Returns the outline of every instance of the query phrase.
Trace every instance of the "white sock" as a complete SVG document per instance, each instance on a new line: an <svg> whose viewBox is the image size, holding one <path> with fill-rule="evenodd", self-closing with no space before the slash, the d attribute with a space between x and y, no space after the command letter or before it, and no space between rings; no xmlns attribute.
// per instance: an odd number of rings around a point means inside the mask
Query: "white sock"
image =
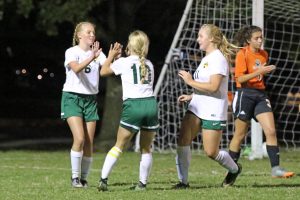
<svg viewBox="0 0 300 200"><path fill-rule="evenodd" d="M116 163L118 159L122 152L118 147L113 147L107 154L105 161L103 165L101 174L101 178L104 179L108 177L112 169Z"/></svg>
<svg viewBox="0 0 300 200"><path fill-rule="evenodd" d="M189 183L188 182L188 172L190 164L191 158L191 153L190 146L177 146L176 164L177 171L178 173L178 177L181 182L185 184Z"/></svg>
<svg viewBox="0 0 300 200"><path fill-rule="evenodd" d="M71 162L72 178L76 178L80 177L81 167L82 155L83 155L82 151L80 152L73 151L72 148L70 154Z"/></svg>
<svg viewBox="0 0 300 200"><path fill-rule="evenodd" d="M91 157L87 157L83 156L82 158L81 167L81 179L86 180L87 180L88 175L93 161L93 158Z"/></svg>
<svg viewBox="0 0 300 200"><path fill-rule="evenodd" d="M230 172L232 173L236 173L238 171L238 167L237 165L226 151L222 150L220 150L218 155L217 155L215 159L219 164L225 168Z"/></svg>
<svg viewBox="0 0 300 200"><path fill-rule="evenodd" d="M141 154L140 169L140 176L139 174L140 182L142 182L143 184L147 184L148 177L149 177L152 165L152 161L153 161L152 157L152 153L148 153L144 154Z"/></svg>

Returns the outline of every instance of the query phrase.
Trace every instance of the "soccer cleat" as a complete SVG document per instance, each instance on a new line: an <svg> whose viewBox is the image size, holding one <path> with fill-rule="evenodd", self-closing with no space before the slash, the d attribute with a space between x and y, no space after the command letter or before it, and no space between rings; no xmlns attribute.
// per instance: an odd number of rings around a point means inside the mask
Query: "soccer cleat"
<svg viewBox="0 0 300 200"><path fill-rule="evenodd" d="M172 185L172 189L186 189L190 187L188 183L186 184L182 182L180 182L178 183L173 186Z"/></svg>
<svg viewBox="0 0 300 200"><path fill-rule="evenodd" d="M80 179L80 183L82 184L83 188L87 188L88 186L88 182L86 180Z"/></svg>
<svg viewBox="0 0 300 200"><path fill-rule="evenodd" d="M142 191L146 190L146 184L143 184L140 180L139 183L136 185L130 188L132 190L138 191Z"/></svg>
<svg viewBox="0 0 300 200"><path fill-rule="evenodd" d="M241 172L242 171L242 167L241 164L237 163L238 167L238 171L235 173L228 172L223 182L222 183L222 187L226 187L231 186L233 185L237 177Z"/></svg>
<svg viewBox="0 0 300 200"><path fill-rule="evenodd" d="M287 171L284 169L278 166L272 168L272 172L271 173L273 178L290 178L294 176L295 174L296 173Z"/></svg>
<svg viewBox="0 0 300 200"><path fill-rule="evenodd" d="M78 177L74 178L71 178L71 186L75 188L82 188L83 186L80 181Z"/></svg>
<svg viewBox="0 0 300 200"><path fill-rule="evenodd" d="M103 179L101 177L101 180L99 182L98 191L108 191L108 189L107 184L108 186L107 181L108 179L107 178Z"/></svg>

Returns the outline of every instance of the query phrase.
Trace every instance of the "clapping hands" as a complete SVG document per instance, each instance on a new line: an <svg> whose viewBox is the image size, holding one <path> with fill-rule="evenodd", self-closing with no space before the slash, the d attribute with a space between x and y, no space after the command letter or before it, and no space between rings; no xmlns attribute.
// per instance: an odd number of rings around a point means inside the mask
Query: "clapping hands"
<svg viewBox="0 0 300 200"><path fill-rule="evenodd" d="M102 50L102 48L100 48L100 43L97 41L95 41L91 47L92 52L94 56L94 58L97 58L100 54Z"/></svg>
<svg viewBox="0 0 300 200"><path fill-rule="evenodd" d="M120 43L116 42L115 43L110 45L109 55L108 56L114 59L119 58L121 55L122 51L122 47L123 47Z"/></svg>

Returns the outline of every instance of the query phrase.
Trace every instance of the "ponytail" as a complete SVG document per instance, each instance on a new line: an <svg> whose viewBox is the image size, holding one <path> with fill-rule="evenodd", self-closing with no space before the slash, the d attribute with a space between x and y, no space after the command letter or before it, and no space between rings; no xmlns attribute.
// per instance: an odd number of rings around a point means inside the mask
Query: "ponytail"
<svg viewBox="0 0 300 200"><path fill-rule="evenodd" d="M207 28L208 32L208 33L212 39L212 44L213 42L222 53L226 59L228 63L231 63L231 58L236 52L239 48L239 47L233 44L229 43L227 39L223 34L218 27L212 24L205 24L200 28Z"/></svg>
<svg viewBox="0 0 300 200"><path fill-rule="evenodd" d="M146 82L146 77L148 72L146 66L146 57L148 53L149 43L149 39L147 35L142 31L138 30L136 30L129 35L128 43L126 49L126 53L128 56L134 54L139 56L139 58L141 65L141 71L140 69L141 80L140 80L142 84Z"/></svg>

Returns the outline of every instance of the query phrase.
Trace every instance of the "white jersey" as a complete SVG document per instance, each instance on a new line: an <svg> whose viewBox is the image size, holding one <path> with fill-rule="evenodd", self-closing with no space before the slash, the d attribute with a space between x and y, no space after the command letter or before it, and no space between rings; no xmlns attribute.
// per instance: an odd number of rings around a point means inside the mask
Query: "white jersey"
<svg viewBox="0 0 300 200"><path fill-rule="evenodd" d="M207 120L211 120L220 121L227 120L228 99L228 86L229 66L227 60L219 50L215 50L208 55L203 58L200 64L194 74L194 80L200 82L209 82L210 76L215 74L219 74L224 76L220 85L219 90L213 93L198 91L194 89L193 97L188 107L188 109L198 116L199 118Z"/></svg>
<svg viewBox="0 0 300 200"><path fill-rule="evenodd" d="M135 55L132 55L125 58L120 58L116 60L116 61L112 63L111 68L113 71L115 75L121 75L122 82L123 96L123 100L126 100L128 98L142 98L154 96L153 91L154 73L154 69L152 64L149 60L145 60L147 71L145 79L146 83L143 84L141 83L140 66L141 65L139 57Z"/></svg>
<svg viewBox="0 0 300 200"><path fill-rule="evenodd" d="M63 87L63 91L69 92L73 92L83 94L96 94L98 93L100 69L99 69L106 59L106 56L101 52L97 59L96 59L90 63L87 67L78 73L77 74L73 71L69 65L69 63L73 61L78 61L76 62L80 63L85 60L91 56L91 50L87 51L82 50L79 46L75 46L66 50L65 55L65 60L64 64L66 71L66 81Z"/></svg>

